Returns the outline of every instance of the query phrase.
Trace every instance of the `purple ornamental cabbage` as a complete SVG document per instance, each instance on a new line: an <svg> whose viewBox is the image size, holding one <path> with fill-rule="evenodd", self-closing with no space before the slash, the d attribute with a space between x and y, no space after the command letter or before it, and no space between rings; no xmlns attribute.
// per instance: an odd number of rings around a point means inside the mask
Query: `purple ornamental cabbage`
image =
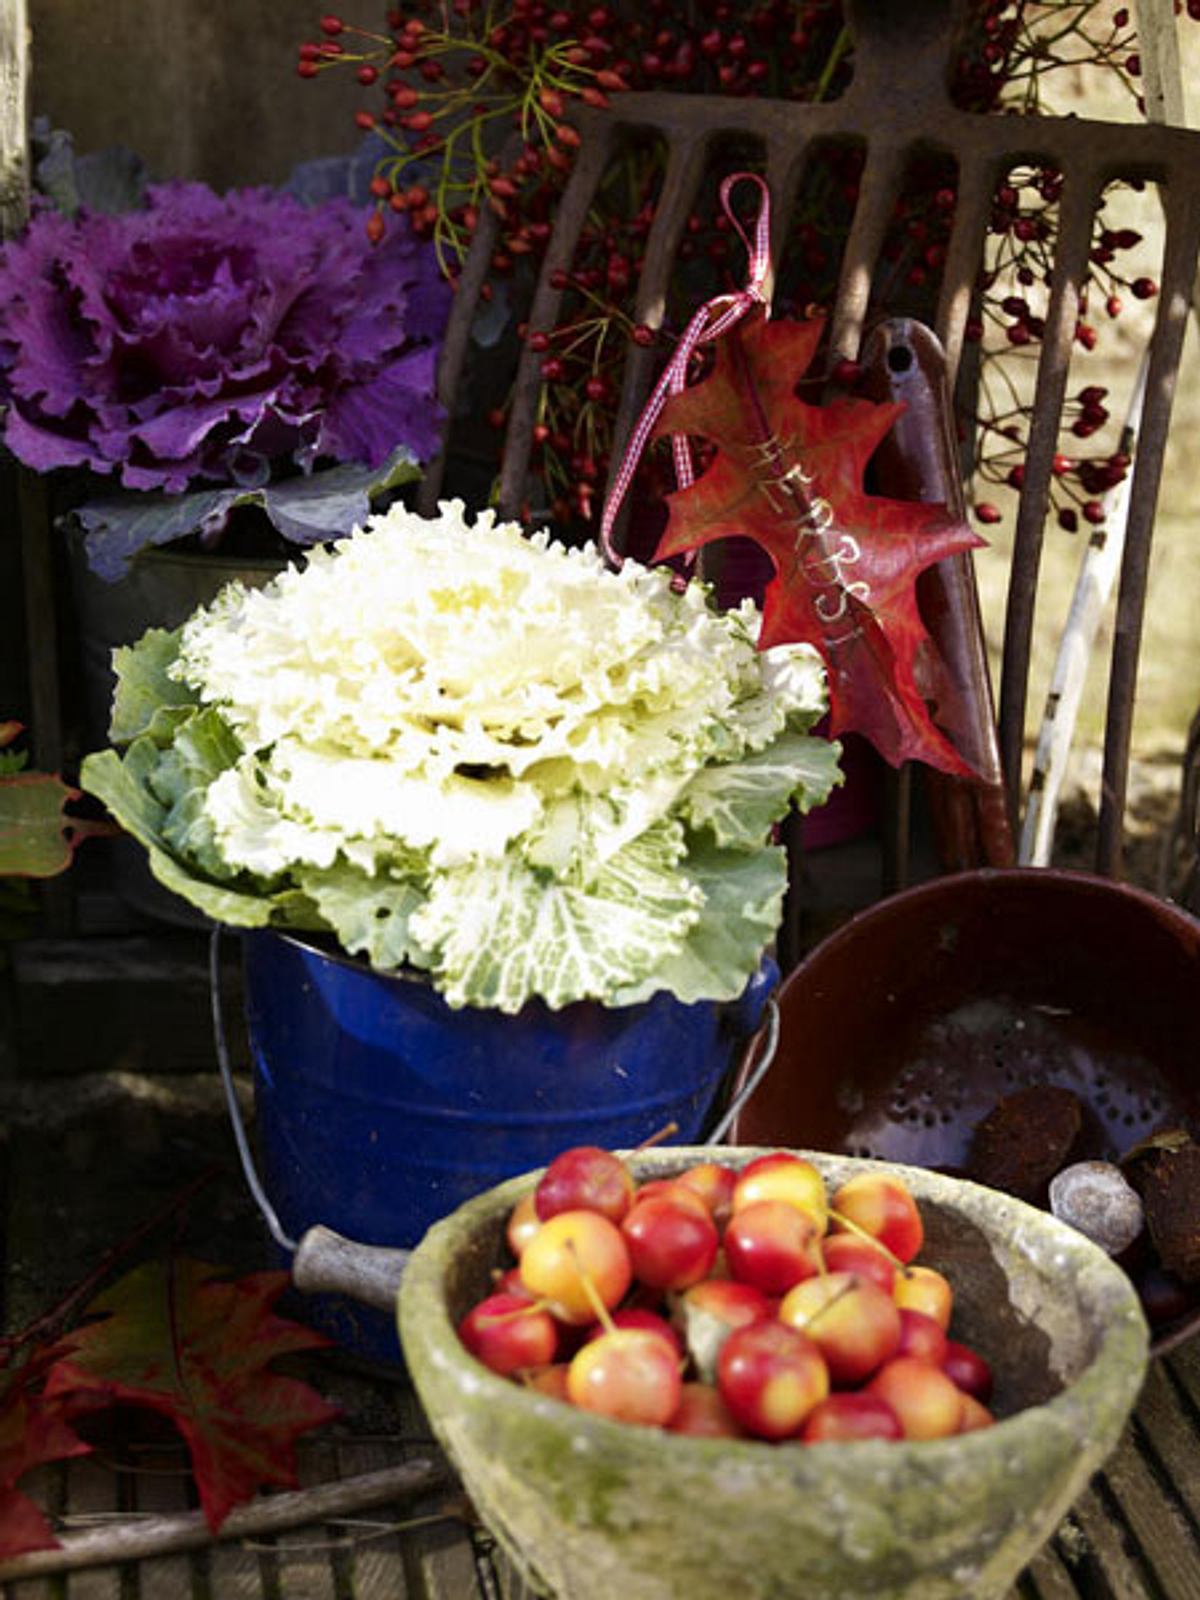
<svg viewBox="0 0 1200 1600"><path fill-rule="evenodd" d="M177 492L208 481L256 488L289 461L306 470L320 459L378 467L400 445L421 461L436 451L442 413L434 400L434 370L451 297L431 249L398 227L373 247L366 238L362 210L339 198L311 208L268 188L216 194L202 184L178 182L149 188L147 209L114 216L37 214L21 238L0 249L0 397L7 405L2 438L18 458L37 471L76 466L118 476L126 489Z"/></svg>

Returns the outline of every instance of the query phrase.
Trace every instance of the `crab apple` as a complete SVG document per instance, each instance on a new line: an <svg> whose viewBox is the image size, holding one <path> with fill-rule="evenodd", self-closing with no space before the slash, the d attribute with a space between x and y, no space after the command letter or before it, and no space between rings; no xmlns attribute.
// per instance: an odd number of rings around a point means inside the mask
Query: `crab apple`
<svg viewBox="0 0 1200 1600"><path fill-rule="evenodd" d="M677 1411L682 1385L677 1358L659 1334L636 1328L617 1328L584 1345L571 1361L567 1377L567 1397L580 1408L618 1420L663 1427Z"/></svg>
<svg viewBox="0 0 1200 1600"><path fill-rule="evenodd" d="M493 1292L509 1294L528 1303L534 1303L534 1298L525 1287L520 1277L520 1265L515 1265L502 1272L498 1271L494 1274Z"/></svg>
<svg viewBox="0 0 1200 1600"><path fill-rule="evenodd" d="M721 1349L717 1370L717 1388L737 1421L755 1437L777 1440L795 1436L814 1407L829 1395L829 1372L816 1344L807 1335L775 1319L756 1322L732 1332Z"/></svg>
<svg viewBox="0 0 1200 1600"><path fill-rule="evenodd" d="M568 1401L567 1386L568 1362L558 1362L520 1374L524 1386L537 1392L565 1402Z"/></svg>
<svg viewBox="0 0 1200 1600"><path fill-rule="evenodd" d="M848 1232L836 1233L826 1235L821 1244L822 1259L827 1270L831 1272L853 1272L862 1277L869 1278L888 1294L892 1294L896 1273L896 1267L892 1257L871 1240Z"/></svg>
<svg viewBox="0 0 1200 1600"><path fill-rule="evenodd" d="M523 1196L516 1204L510 1214L506 1227L506 1240L513 1256L519 1259L529 1241L539 1229L541 1224L536 1212L533 1192Z"/></svg>
<svg viewBox="0 0 1200 1600"><path fill-rule="evenodd" d="M622 1222L621 1229L628 1247L634 1275L643 1285L666 1291L684 1289L704 1279L712 1267L720 1242L716 1227L706 1209L695 1211L688 1203L678 1203L669 1196L661 1194L637 1202Z"/></svg>
<svg viewBox="0 0 1200 1600"><path fill-rule="evenodd" d="M681 1309L702 1311L725 1322L731 1327L743 1326L774 1314L774 1303L761 1291L750 1284L731 1279L722 1279L710 1277L687 1289L677 1303Z"/></svg>
<svg viewBox="0 0 1200 1600"><path fill-rule="evenodd" d="M712 1384L694 1381L682 1383L679 1407L666 1425L669 1431L698 1437L722 1437L745 1438L746 1434L729 1409L717 1388Z"/></svg>
<svg viewBox="0 0 1200 1600"><path fill-rule="evenodd" d="M857 1385L897 1353L901 1335L901 1313L891 1298L873 1281L848 1273L833 1273L811 1278L794 1286L783 1299L778 1314L781 1321L808 1334L821 1350L834 1386Z"/></svg>
<svg viewBox="0 0 1200 1600"><path fill-rule="evenodd" d="M925 1313L902 1306L899 1310L901 1326L901 1336L897 1354L924 1360L936 1367L942 1367L945 1360L948 1340L942 1326Z"/></svg>
<svg viewBox="0 0 1200 1600"><path fill-rule="evenodd" d="M958 1341L948 1339L943 1358L940 1365L957 1387L985 1406L990 1400L993 1389L993 1373L987 1361L972 1348Z"/></svg>
<svg viewBox="0 0 1200 1600"><path fill-rule="evenodd" d="M923 1244L924 1230L917 1204L905 1184L893 1174L865 1172L856 1175L837 1188L830 1201L833 1228L859 1229L876 1239L904 1264L913 1260Z"/></svg>
<svg viewBox="0 0 1200 1600"><path fill-rule="evenodd" d="M599 1212L579 1210L560 1213L543 1223L519 1259L522 1284L561 1321L574 1325L590 1323L597 1315L596 1300L610 1309L622 1300L633 1278L628 1248L619 1229Z"/></svg>
<svg viewBox="0 0 1200 1600"><path fill-rule="evenodd" d="M800 1437L805 1444L879 1438L895 1440L903 1437L903 1431L897 1415L884 1400L867 1392L843 1392L832 1394L810 1413L803 1426Z"/></svg>
<svg viewBox="0 0 1200 1600"><path fill-rule="evenodd" d="M715 1378L717 1360L724 1342L735 1328L773 1317L775 1307L762 1292L750 1285L731 1280L709 1278L691 1287L675 1300L674 1315L682 1329L688 1352L701 1378L709 1382Z"/></svg>
<svg viewBox="0 0 1200 1600"><path fill-rule="evenodd" d="M473 1356L495 1373L506 1375L523 1368L544 1366L554 1361L558 1345L558 1331L553 1319L546 1310L533 1305L526 1299L505 1293L495 1293L476 1304L460 1321L457 1332L463 1343Z"/></svg>
<svg viewBox="0 0 1200 1600"><path fill-rule="evenodd" d="M652 1180L640 1186L636 1191L634 1204L654 1198L667 1198L705 1217L711 1217L711 1212L704 1200L694 1189L683 1185L678 1178Z"/></svg>
<svg viewBox="0 0 1200 1600"><path fill-rule="evenodd" d="M768 1295L783 1295L795 1284L820 1271L819 1228L812 1214L782 1200L762 1200L734 1212L726 1228L723 1244L726 1261L733 1278L752 1285Z"/></svg>
<svg viewBox="0 0 1200 1600"><path fill-rule="evenodd" d="M589 1342L614 1328L635 1328L657 1334L667 1342L677 1360L681 1360L684 1355L683 1341L677 1329L664 1317L655 1312L638 1307L624 1307L611 1313L608 1319L611 1327L595 1321L586 1331L585 1342Z"/></svg>
<svg viewBox="0 0 1200 1600"><path fill-rule="evenodd" d="M963 1394L940 1369L916 1358L900 1356L885 1364L868 1383L865 1391L884 1400L897 1414L905 1439L928 1439L948 1436L958 1431L963 1415Z"/></svg>
<svg viewBox="0 0 1200 1600"><path fill-rule="evenodd" d="M900 1307L920 1311L933 1318L944 1331L949 1327L953 1304L953 1292L946 1278L934 1269L926 1266L909 1265L897 1275L893 1291L893 1298Z"/></svg>
<svg viewBox="0 0 1200 1600"><path fill-rule="evenodd" d="M972 1432L994 1425L996 1419L985 1404L974 1396L964 1391L961 1396L963 1409L959 1429L960 1433Z"/></svg>
<svg viewBox="0 0 1200 1600"><path fill-rule="evenodd" d="M743 1167L737 1175L732 1196L732 1210L734 1215L754 1204L769 1200L787 1203L813 1218L821 1234L827 1227L828 1209L824 1180L818 1169L805 1159L788 1152L776 1151L756 1158Z"/></svg>
<svg viewBox="0 0 1200 1600"><path fill-rule="evenodd" d="M677 1182L698 1195L705 1203L719 1228L723 1227L731 1213L733 1193L738 1174L731 1168L715 1162L702 1162L688 1169L679 1175Z"/></svg>
<svg viewBox="0 0 1200 1600"><path fill-rule="evenodd" d="M582 1145L564 1150L550 1162L536 1187L534 1198L537 1215L543 1222L562 1212L577 1210L594 1210L615 1223L620 1223L632 1204L636 1185L631 1173L620 1157L601 1147Z"/></svg>

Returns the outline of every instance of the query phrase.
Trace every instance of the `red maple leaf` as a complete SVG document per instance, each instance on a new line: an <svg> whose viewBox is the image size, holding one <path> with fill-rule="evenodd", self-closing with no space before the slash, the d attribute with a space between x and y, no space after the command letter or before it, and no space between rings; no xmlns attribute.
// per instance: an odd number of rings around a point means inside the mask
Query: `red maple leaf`
<svg viewBox="0 0 1200 1600"><path fill-rule="evenodd" d="M338 1411L304 1382L268 1370L275 1357L326 1345L329 1341L312 1330L274 1315L272 1308L289 1280L285 1272L259 1273L231 1281L200 1261L177 1259L147 1263L130 1273L87 1309L106 1315L72 1334L74 1349L54 1366L46 1385L46 1398L61 1397L69 1415L95 1409L97 1403L144 1405L171 1420L189 1447L194 1477L208 1525L215 1531L233 1507L250 1498L261 1484L296 1485L295 1443L300 1434L331 1419Z"/></svg>
<svg viewBox="0 0 1200 1600"><path fill-rule="evenodd" d="M653 433L701 436L717 448L711 463L696 483L667 496L669 521L654 557L658 561L734 535L753 539L766 551L776 569L765 593L760 648L794 641L812 643L823 656L829 680L831 733L861 732L893 766L911 758L962 777L974 774L934 722L917 680L923 661L935 649L917 609L915 582L924 568L984 542L939 506L868 495L861 487L868 462L903 407L847 396L817 407L798 399L795 388L816 354L822 323L769 321L757 313L718 339L714 369L703 381L668 399Z"/></svg>
<svg viewBox="0 0 1200 1600"><path fill-rule="evenodd" d="M77 1436L66 1419L62 1400L45 1394L45 1376L59 1355L71 1346L68 1341L40 1351L0 1374L0 1558L56 1545L57 1541L40 1507L15 1487L19 1479L36 1466L88 1452L90 1447Z"/></svg>

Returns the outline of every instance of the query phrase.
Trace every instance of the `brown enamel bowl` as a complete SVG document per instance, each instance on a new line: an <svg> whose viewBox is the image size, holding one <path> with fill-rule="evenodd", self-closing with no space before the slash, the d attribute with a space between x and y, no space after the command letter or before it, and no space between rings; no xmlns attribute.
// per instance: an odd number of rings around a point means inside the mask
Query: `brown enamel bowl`
<svg viewBox="0 0 1200 1600"><path fill-rule="evenodd" d="M1139 889L1087 874L1019 868L975 871L930 881L879 903L849 920L794 969L780 989L781 1032L775 1060L733 1128L735 1144L805 1146L973 1175L972 1144L977 1126L1002 1100L1038 1084L1068 1088L1085 1106L1087 1155L1114 1160L1156 1130L1181 1127L1200 1138L1200 923L1181 909ZM1200 1294L1191 1308L1153 1331L1156 1352L1200 1331Z"/></svg>

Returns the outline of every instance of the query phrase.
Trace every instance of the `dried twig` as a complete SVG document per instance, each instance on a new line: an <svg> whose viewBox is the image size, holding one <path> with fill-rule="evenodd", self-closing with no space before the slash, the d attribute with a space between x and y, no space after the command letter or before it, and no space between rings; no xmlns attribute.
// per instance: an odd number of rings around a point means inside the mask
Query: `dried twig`
<svg viewBox="0 0 1200 1600"><path fill-rule="evenodd" d="M200 1511L134 1517L66 1537L58 1547L30 1552L0 1561L0 1583L88 1568L111 1565L202 1548L212 1543L262 1536L312 1523L334 1520L378 1505L432 1491L453 1481L448 1467L431 1459L417 1458L398 1465L346 1479L259 1498L232 1511L214 1535Z"/></svg>

